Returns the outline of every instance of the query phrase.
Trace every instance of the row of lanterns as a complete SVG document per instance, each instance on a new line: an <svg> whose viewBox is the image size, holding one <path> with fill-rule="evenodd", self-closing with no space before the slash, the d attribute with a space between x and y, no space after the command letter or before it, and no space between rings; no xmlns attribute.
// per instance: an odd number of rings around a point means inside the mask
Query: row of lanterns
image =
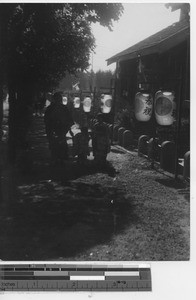
<svg viewBox="0 0 196 300"><path fill-rule="evenodd" d="M92 101L91 97L88 96L84 98L85 99L81 102L80 97L76 96L75 96L73 100L73 104L74 108L79 109L82 102L84 112L90 112L91 110L92 105ZM112 106L112 96L107 94L102 94L100 100L100 104L101 112L104 113L110 113ZM67 105L68 101L67 97L65 96L63 96L63 104L66 105Z"/></svg>
<svg viewBox="0 0 196 300"><path fill-rule="evenodd" d="M153 101L154 103L154 111L156 120L159 125L163 125L165 126L172 125L174 121L174 116L176 108L176 104L174 101L175 95L174 97L174 92L166 91L157 91L155 94L154 102L152 94L143 92L138 92L135 97L135 116L138 121L141 121L146 122L150 120L153 112Z"/></svg>
<svg viewBox="0 0 196 300"><path fill-rule="evenodd" d="M152 116L153 110L154 105L154 111L156 120L159 125L172 125L174 121L174 113L176 109L176 104L174 101L175 95L174 97L174 92L168 91L156 91L154 99L151 93L138 92L135 97L135 116L138 121L146 122L150 120ZM75 96L73 100L73 105L76 109L80 108L81 104L82 103L84 112L90 112L92 105L92 100L90 96L86 96L82 102L81 101L80 97ZM102 113L110 113L112 106L112 96L108 94L102 94L100 100L100 107ZM65 95L63 98L63 105L67 105L68 100Z"/></svg>

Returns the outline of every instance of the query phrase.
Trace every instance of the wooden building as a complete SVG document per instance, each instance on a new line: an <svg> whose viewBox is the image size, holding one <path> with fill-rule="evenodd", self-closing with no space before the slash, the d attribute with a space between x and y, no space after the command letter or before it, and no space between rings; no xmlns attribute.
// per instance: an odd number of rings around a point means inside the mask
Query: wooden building
<svg viewBox="0 0 196 300"><path fill-rule="evenodd" d="M183 12L179 21L149 37L121 52L111 57L107 61L108 65L115 62L117 79L116 90L116 116L123 111L128 111L129 118L132 118L132 123L130 126L136 137L142 134L147 134L152 136L154 131L163 133L159 137L163 140L174 140L176 136L176 130L180 132L178 138L182 140L183 145L182 154L189 150L189 134L190 130L189 126L190 104L190 25L187 5L180 7L172 7L173 10L180 8ZM159 90L164 90L173 91L175 95L176 109L176 119L175 126L160 126L154 122L153 118L147 122L139 122L135 117L134 111L135 109L135 96L138 91L147 91L153 95Z"/></svg>

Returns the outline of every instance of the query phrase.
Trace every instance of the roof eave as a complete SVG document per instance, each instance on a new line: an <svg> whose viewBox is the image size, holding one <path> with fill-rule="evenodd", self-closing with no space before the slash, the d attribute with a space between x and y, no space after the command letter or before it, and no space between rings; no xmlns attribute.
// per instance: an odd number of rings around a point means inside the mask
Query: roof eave
<svg viewBox="0 0 196 300"><path fill-rule="evenodd" d="M121 62L119 61L129 60L137 58L138 54L142 55L143 56L156 53L162 53L176 46L182 42L188 40L190 37L190 27L186 27L186 28L172 35L161 41L149 46L139 49L139 48L136 50L127 54L121 54L122 52L106 60L107 61L107 65L109 65L115 62Z"/></svg>

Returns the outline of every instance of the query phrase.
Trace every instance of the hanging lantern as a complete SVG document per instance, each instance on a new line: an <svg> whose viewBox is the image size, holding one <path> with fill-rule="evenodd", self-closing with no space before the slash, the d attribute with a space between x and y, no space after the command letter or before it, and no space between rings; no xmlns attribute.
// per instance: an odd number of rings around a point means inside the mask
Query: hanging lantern
<svg viewBox="0 0 196 300"><path fill-rule="evenodd" d="M149 121L152 115L153 101L152 95L149 93L142 92L138 92L135 97L135 116L138 121L141 121L145 122Z"/></svg>
<svg viewBox="0 0 196 300"><path fill-rule="evenodd" d="M159 125L166 125L164 126L172 125L174 121L174 114L176 109L176 105L174 101L175 95L174 97L174 92L168 91L157 91L155 95L155 114L156 120Z"/></svg>
<svg viewBox="0 0 196 300"><path fill-rule="evenodd" d="M62 100L63 104L63 105L67 105L68 100L66 96L63 96L63 102Z"/></svg>
<svg viewBox="0 0 196 300"><path fill-rule="evenodd" d="M104 113L110 113L112 106L112 96L107 94L102 94L101 97L101 112Z"/></svg>
<svg viewBox="0 0 196 300"><path fill-rule="evenodd" d="M90 97L85 97L83 101L83 108L84 112L90 112L91 109L91 105L92 101Z"/></svg>
<svg viewBox="0 0 196 300"><path fill-rule="evenodd" d="M80 98L78 97L74 97L73 102L74 108L79 108L80 106Z"/></svg>

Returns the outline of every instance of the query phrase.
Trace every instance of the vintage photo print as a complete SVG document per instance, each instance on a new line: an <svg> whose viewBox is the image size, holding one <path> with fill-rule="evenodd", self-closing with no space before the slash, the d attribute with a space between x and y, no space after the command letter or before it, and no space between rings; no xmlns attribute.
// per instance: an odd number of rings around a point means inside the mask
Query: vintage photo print
<svg viewBox="0 0 196 300"><path fill-rule="evenodd" d="M0 198L0 260L5 261L85 261L190 261L190 3L146 3L128 2L124 3L56 2L31 3L23 2L5 3L0 4Z"/></svg>

